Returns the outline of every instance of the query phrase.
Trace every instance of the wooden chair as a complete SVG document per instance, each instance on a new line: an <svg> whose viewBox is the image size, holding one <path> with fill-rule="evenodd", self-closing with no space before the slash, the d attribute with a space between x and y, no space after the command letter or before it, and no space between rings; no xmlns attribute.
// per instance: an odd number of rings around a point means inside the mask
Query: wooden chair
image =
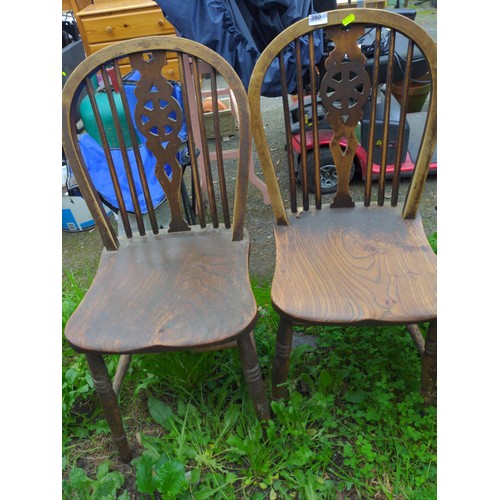
<svg viewBox="0 0 500 500"><path fill-rule="evenodd" d="M158 36L130 40L114 44L88 57L70 76L63 90L63 145L68 161L102 238L104 248L96 275L84 299L67 323L65 334L72 348L86 355L98 397L121 459L127 463L132 457L118 406L118 394L132 354L182 350L201 350L238 347L247 384L258 419L269 419L269 409L252 333L258 315L248 276L249 239L244 223L251 145L250 118L246 92L234 70L217 54L195 42L173 37ZM233 92L239 109L239 161L222 163L222 140L217 108L214 113L215 140L209 144L218 152L216 166L205 163L208 200L206 208L200 193L200 177L195 148L203 150L205 159L209 158L209 145L204 124L198 66L203 61L211 66L210 80L213 102L217 102L217 79L223 79ZM121 233L106 215L102 200L91 174L95 166L87 162L76 126L79 119L79 104L86 95L90 99L106 159L108 176L118 199ZM183 216L180 197L182 170L178 156L182 143L178 136L185 118L199 225L188 226ZM173 96L174 85L161 75L167 64L166 54L188 59L193 68L193 94L185 92L187 77L181 69L180 84L183 106ZM162 187L170 209L169 228L162 229L157 219L152 192ZM120 148L112 151L108 143L109 129L104 127L100 112L107 106L111 111ZM121 73L130 68L140 73L134 92L138 104L132 107ZM107 354L121 354L113 384L103 357ZM194 143L190 113L196 108L203 143ZM93 83L96 73L103 79L103 92L97 92ZM155 159L152 166L144 160L144 144ZM96 102L106 95L106 105Z"/></svg>
<svg viewBox="0 0 500 500"><path fill-rule="evenodd" d="M437 313L436 306L436 256L429 244L417 208L423 191L436 142L436 44L425 31L411 20L390 11L362 8L330 11L321 24L311 26L309 18L302 20L281 33L263 52L254 69L249 88L253 135L272 203L275 222L276 262L271 295L273 306L280 316L272 376L273 400L283 396L288 373L294 325L406 325L422 355L422 391L428 404L436 398ZM277 56L280 62L284 114L283 139L289 164L274 165L262 118L260 88L268 67ZM422 134L411 138L415 144L405 147L405 124L410 115L406 111L412 85L422 82L422 76L413 72L416 60L421 67L422 57L425 61L430 92ZM350 188L351 173L365 161L364 185L357 199ZM313 33L320 29L324 36L325 55L318 61L314 54ZM401 108L392 96L395 86L392 78L397 66L399 72L403 71ZM299 71L290 71L282 54L292 46ZM367 33L373 38L372 59L368 62L361 48ZM415 164L409 183L399 182L410 158ZM417 324L429 323L425 343ZM323 169L325 149L329 158L326 173ZM404 40L405 53L394 53ZM324 195L333 185L335 195ZM298 115L297 124L293 119L294 111ZM404 197L402 207L397 204Z"/></svg>

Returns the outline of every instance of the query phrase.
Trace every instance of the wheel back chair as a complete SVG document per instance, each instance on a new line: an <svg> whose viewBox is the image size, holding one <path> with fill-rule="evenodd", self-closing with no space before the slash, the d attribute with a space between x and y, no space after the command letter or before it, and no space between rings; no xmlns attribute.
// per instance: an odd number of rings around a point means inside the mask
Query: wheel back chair
<svg viewBox="0 0 500 500"><path fill-rule="evenodd" d="M101 236L104 247L96 274L86 295L67 323L64 333L71 346L86 356L99 400L121 459L127 463L132 457L118 406L118 394L133 354L181 350L207 350L238 346L247 386L259 420L269 419L269 407L259 366L252 330L257 318L257 311L248 276L249 239L244 223L251 145L250 119L247 95L238 76L222 57L198 43L180 38L159 36L128 40L103 49L84 60L70 76L63 90L63 147L69 164ZM196 163L197 151L204 150L203 158L208 159L209 144L203 114L202 85L210 85L213 103L217 102L218 79L232 90L239 111L239 159L222 162L222 141L218 106L214 106L213 117L215 138L212 144L217 156L214 167L207 159L203 169ZM111 185L120 224L109 218L103 204L104 197L95 182L95 157L83 148L84 136L77 127L82 100L90 101L105 160L105 172L99 171L100 183ZM181 209L182 167L178 153L187 146L191 164L198 225L188 225ZM194 92L186 92L187 76L181 63L179 83L168 80L162 75L172 58L188 61L192 68L190 85ZM154 197L159 189L168 203L170 220L164 229L159 222ZM121 354L112 383L104 358L105 354ZM137 77L131 92L121 73L128 69ZM202 141L194 144L192 117L197 117ZM203 61L210 67L210 78L203 83L199 68ZM207 194L201 192L200 175L205 175ZM112 115L112 123L104 123L104 110ZM111 129L115 136L116 148L110 148ZM96 91L95 76L101 83Z"/></svg>
<svg viewBox="0 0 500 500"><path fill-rule="evenodd" d="M384 10L359 8L332 11L317 17L319 25L308 19L301 20L281 33L263 52L254 69L249 87L253 135L272 203L276 249L276 261L271 296L273 305L280 317L272 376L272 398L283 398L288 373L294 325L406 325L422 357L421 389L426 403L434 402L436 397L437 315L436 256L427 239L418 210L436 143L436 44L426 32L414 22L398 14ZM274 165L263 124L260 89L268 67L277 56L280 60L284 117L283 140L288 161ZM411 129L413 145L404 146L409 116L407 109L412 85L424 81L430 88L421 135ZM357 195L350 187L353 171L362 161L365 167L363 188ZM289 45L294 46L297 71L289 71L280 52ZM315 58L313 33L322 29L324 46L323 57ZM399 182L409 162L414 164L409 182ZM402 89L401 106L394 98L397 78ZM419 328L428 325L425 342ZM333 197L323 192L335 190Z"/></svg>

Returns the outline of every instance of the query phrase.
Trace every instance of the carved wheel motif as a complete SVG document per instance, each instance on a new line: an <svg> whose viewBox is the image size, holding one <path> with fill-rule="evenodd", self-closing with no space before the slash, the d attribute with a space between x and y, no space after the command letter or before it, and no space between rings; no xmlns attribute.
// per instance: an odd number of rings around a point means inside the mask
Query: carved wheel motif
<svg viewBox="0 0 500 500"><path fill-rule="evenodd" d="M182 177L182 168L177 159L177 155L181 142L178 135L182 127L183 121L183 113L181 107L173 95L174 90L172 84L163 77L161 72L167 61L164 52L153 52L151 59L147 60L140 54L131 55L130 60L132 68L139 71L140 77L135 90L135 94L138 100L135 111L135 119L137 127L146 138L146 146L154 155L156 159L155 173L165 192L171 211L171 219L169 232L189 230L189 226L182 216L180 193ZM170 178L165 170L166 165L170 166L171 171Z"/></svg>
<svg viewBox="0 0 500 500"><path fill-rule="evenodd" d="M355 136L355 128L363 115L363 107L369 98L370 90L370 78L364 67L366 60L357 44L357 40L364 31L364 27L355 25L345 29L336 26L329 29L327 35L334 42L335 47L329 55L325 62L326 73L321 83L320 94L323 105L327 111L326 117L334 132L330 144L330 150L337 168L338 182L338 189L331 206L336 208L345 207L353 207L354 203L349 191L349 183L352 164L358 143ZM341 147L340 142L342 138L346 138L346 147Z"/></svg>
<svg viewBox="0 0 500 500"><path fill-rule="evenodd" d="M327 72L322 84L322 100L325 107L333 113L338 113L346 125L355 126L359 119L361 109L367 101L369 95L370 83L369 76L361 63L348 61L338 64L338 72L334 74Z"/></svg>

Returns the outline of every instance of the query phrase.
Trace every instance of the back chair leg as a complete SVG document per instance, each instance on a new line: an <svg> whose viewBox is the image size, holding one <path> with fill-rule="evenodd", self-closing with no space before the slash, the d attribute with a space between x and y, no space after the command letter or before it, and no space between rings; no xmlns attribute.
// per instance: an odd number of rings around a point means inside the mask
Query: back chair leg
<svg viewBox="0 0 500 500"><path fill-rule="evenodd" d="M272 400L280 400L284 396L285 388L282 384L286 382L289 370L293 336L292 323L281 317L278 326L275 355L272 372Z"/></svg>
<svg viewBox="0 0 500 500"><path fill-rule="evenodd" d="M94 383L95 389L102 409L111 431L113 440L118 451L121 460L125 463L131 462L132 455L124 429L118 403L118 399L113 387L105 362L102 355L92 354L86 354L87 360Z"/></svg>
<svg viewBox="0 0 500 500"><path fill-rule="evenodd" d="M429 325L425 345L425 350L422 356L422 370L421 391L426 405L435 404L437 403L437 320L433 320Z"/></svg>
<svg viewBox="0 0 500 500"><path fill-rule="evenodd" d="M265 421L270 420L270 411L268 399L266 395L266 391L259 364L255 346L250 333L240 336L237 342L238 346L244 374L249 392L259 421Z"/></svg>
<svg viewBox="0 0 500 500"><path fill-rule="evenodd" d="M131 355L121 355L118 364L113 381L113 389L118 397L125 377L131 362Z"/></svg>

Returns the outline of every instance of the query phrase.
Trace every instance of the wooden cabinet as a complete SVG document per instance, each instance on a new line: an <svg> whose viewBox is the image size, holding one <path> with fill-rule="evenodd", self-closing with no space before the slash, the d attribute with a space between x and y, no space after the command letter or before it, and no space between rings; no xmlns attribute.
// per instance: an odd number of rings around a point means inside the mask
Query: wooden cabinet
<svg viewBox="0 0 500 500"><path fill-rule="evenodd" d="M359 7L372 8L381 9L385 9L387 6L387 0L365 0L360 3ZM358 4L357 0L351 0L350 6L348 0L337 0L337 9L353 8L357 8Z"/></svg>
<svg viewBox="0 0 500 500"><path fill-rule="evenodd" d="M368 9L385 9L387 6L387 0L365 0L360 3L359 7L365 7ZM347 9L352 8L354 9L358 7L358 3L357 0L351 0L351 6L348 0L337 0L337 9Z"/></svg>
<svg viewBox="0 0 500 500"><path fill-rule="evenodd" d="M153 0L112 0L104 1L94 0L94 2L75 13L76 20L87 56L111 44L128 39L153 35L175 35L175 28L167 21L158 5ZM173 54L164 70L167 78L175 79L179 78L178 60ZM121 67L123 75L131 68L125 63Z"/></svg>

